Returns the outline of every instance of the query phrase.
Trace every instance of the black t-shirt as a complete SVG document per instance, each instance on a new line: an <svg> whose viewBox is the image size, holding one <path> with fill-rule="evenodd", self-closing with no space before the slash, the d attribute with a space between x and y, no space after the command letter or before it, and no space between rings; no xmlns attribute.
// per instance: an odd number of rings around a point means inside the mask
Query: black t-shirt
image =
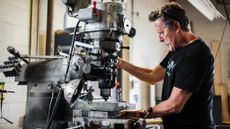
<svg viewBox="0 0 230 129"><path fill-rule="evenodd" d="M164 129L214 129L214 122L212 114L213 102L213 98L214 90L213 92L214 72L214 59L208 46L200 38L192 43L182 48L175 50L177 51L169 52L168 54L160 64L162 66L166 68L166 72L163 85L162 96L162 100L167 100L170 96L173 86L187 91L192 93L192 95L189 99L180 113L170 114L172 115L164 116L163 119Z"/></svg>

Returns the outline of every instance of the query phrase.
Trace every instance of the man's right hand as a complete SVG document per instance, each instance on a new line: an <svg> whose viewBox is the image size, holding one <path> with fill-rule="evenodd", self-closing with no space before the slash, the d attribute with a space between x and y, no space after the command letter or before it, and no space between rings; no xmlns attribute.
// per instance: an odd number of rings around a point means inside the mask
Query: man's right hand
<svg viewBox="0 0 230 129"><path fill-rule="evenodd" d="M122 118L137 119L145 117L144 116L144 114L142 110L122 110L124 111L120 111L120 117Z"/></svg>
<svg viewBox="0 0 230 129"><path fill-rule="evenodd" d="M118 57L117 66L118 68L122 68L124 61L123 59Z"/></svg>

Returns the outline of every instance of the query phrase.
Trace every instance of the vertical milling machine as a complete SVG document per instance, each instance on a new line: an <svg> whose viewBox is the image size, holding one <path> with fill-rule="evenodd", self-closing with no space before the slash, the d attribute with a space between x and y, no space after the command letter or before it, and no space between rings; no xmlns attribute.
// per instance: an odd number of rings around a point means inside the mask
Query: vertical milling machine
<svg viewBox="0 0 230 129"><path fill-rule="evenodd" d="M72 36L72 43L68 55L59 51L59 56L38 56L22 55L14 48L10 45L7 49L13 56L9 57L0 67L0 72L3 72L6 77L15 77L15 81L19 82L19 85L27 85L28 93L26 114L24 122L24 129L35 129L39 128L46 129L126 129L145 129L145 121L142 119L119 118L119 111L127 109L134 109L135 105L121 101L121 95L116 91L115 87L117 80L118 71L116 66L118 55L122 45L122 36L127 35L131 37L135 36L135 30L128 19L125 15L125 0L63 0L67 10L66 14L76 19L76 24L74 28L65 28ZM38 61L30 61L33 59L43 59Z"/></svg>

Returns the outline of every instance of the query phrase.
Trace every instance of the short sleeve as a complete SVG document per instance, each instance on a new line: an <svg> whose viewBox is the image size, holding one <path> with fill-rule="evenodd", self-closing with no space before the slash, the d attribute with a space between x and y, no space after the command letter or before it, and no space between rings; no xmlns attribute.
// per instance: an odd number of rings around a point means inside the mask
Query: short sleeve
<svg viewBox="0 0 230 129"><path fill-rule="evenodd" d="M166 56L161 62L160 65L165 68L167 67L169 59L171 55L171 52L169 52Z"/></svg>

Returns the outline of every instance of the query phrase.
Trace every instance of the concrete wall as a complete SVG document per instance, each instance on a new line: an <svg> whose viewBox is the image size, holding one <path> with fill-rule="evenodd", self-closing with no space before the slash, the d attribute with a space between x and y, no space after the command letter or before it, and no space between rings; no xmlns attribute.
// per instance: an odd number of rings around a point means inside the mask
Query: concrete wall
<svg viewBox="0 0 230 129"><path fill-rule="evenodd" d="M29 38L29 29L30 7L30 0L22 0L18 1L14 0L0 0L0 62L2 63L10 54L6 51L6 47L9 45L15 46L21 53L23 53L27 54L29 49L28 50ZM1 72L0 75L0 81L4 81L6 83L5 85L5 89L15 91L15 93L9 93L5 94L5 98L3 104L3 116L13 122L15 124L10 124L5 121L6 120L0 119L0 129L12 129L21 128L20 124L23 119L23 117L25 113L26 107L25 108L26 101L26 97L27 91L26 86L17 86L17 83L14 82L14 78L5 78Z"/></svg>

